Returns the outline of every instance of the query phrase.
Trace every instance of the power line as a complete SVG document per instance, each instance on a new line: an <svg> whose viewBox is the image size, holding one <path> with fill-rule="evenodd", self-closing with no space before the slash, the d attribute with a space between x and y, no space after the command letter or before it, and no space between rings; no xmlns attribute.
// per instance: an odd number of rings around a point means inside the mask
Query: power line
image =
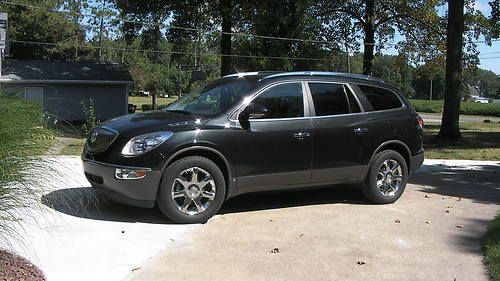
<svg viewBox="0 0 500 281"><path fill-rule="evenodd" d="M500 59L500 56L496 57L492 57L480 58L480 60L496 59Z"/></svg>
<svg viewBox="0 0 500 281"><path fill-rule="evenodd" d="M498 54L500 53L500 52L488 52L486 53L480 53L479 56L487 55Z"/></svg>
<svg viewBox="0 0 500 281"><path fill-rule="evenodd" d="M125 48L107 47L100 47L85 45L72 45L57 43L31 41L8 39L9 42L32 45L37 45L51 47L60 47L88 49L100 49L127 52L157 53L164 54L173 55L171 54L190 55L212 56L225 57L252 58L263 59L279 59L294 60L317 61L329 61L332 59L322 58L300 57L267 56L250 55L230 54L202 53L185 52L175 51L166 51L146 49Z"/></svg>
<svg viewBox="0 0 500 281"><path fill-rule="evenodd" d="M305 42L313 43L330 44L335 44L335 42L323 40L306 39L286 37L269 36L249 34L240 32L228 32L216 31L219 33L226 35L230 35L246 37L265 39L276 40L288 41ZM101 19L101 16L96 15L88 13L80 13L64 10L49 9L38 6L26 4L7 1L0 1L3 3L9 5L20 6L28 8L35 9L43 10L49 12L54 12L86 17L91 17ZM203 32L204 30L197 28L185 27L173 25L168 25L161 23L150 23L142 21L138 21L115 17L107 17L119 21L129 23L142 25L149 26L157 26L161 28L176 29L190 31Z"/></svg>

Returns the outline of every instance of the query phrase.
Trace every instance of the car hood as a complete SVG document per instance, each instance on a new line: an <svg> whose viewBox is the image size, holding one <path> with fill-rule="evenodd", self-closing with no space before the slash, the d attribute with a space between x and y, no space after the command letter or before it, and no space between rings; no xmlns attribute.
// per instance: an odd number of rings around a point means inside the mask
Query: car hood
<svg viewBox="0 0 500 281"><path fill-rule="evenodd" d="M186 113L182 113L163 111L149 111L147 112L127 115L109 120L101 124L101 125L119 132L122 135L137 135L154 132L165 131L180 131L187 130L205 123L209 118L197 116Z"/></svg>

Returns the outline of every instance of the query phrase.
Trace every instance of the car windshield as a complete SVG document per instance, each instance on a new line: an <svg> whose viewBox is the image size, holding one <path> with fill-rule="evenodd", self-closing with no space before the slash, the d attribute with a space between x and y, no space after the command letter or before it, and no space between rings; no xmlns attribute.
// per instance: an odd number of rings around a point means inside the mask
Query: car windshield
<svg viewBox="0 0 500 281"><path fill-rule="evenodd" d="M166 111L171 111L184 112L199 115L214 115L221 112L239 100L256 86L256 81L243 79L225 79L217 80L208 84L204 87L191 92L165 108Z"/></svg>

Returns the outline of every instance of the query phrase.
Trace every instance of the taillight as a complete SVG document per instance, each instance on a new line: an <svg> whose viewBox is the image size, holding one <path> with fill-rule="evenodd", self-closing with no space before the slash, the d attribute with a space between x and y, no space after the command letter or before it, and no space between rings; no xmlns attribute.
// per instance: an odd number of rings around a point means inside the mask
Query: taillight
<svg viewBox="0 0 500 281"><path fill-rule="evenodd" d="M419 116L417 116L418 123L421 129L424 129L424 123L423 119Z"/></svg>

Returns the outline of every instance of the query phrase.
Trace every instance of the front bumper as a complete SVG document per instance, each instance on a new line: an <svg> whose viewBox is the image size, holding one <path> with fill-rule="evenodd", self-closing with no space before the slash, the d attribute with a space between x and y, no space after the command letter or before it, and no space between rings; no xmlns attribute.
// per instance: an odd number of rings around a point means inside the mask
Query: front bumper
<svg viewBox="0 0 500 281"><path fill-rule="evenodd" d="M99 190L106 195L106 197L115 202L133 206L149 208L153 207L155 203L158 188L161 178L161 171L155 171L145 168L139 168L148 170L147 174L144 178L138 179L130 179L124 180L115 178L115 172L117 168L126 169L138 169L135 167L127 167L108 164L82 158L85 175L93 187Z"/></svg>
<svg viewBox="0 0 500 281"><path fill-rule="evenodd" d="M420 153L415 155L410 158L410 174L413 173L422 166L424 159L424 153L423 151Z"/></svg>

